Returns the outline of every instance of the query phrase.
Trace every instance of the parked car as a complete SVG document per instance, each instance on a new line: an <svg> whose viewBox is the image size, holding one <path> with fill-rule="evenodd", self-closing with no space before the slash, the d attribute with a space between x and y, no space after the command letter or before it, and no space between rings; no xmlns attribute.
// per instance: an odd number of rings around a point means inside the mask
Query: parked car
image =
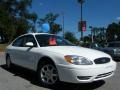
<svg viewBox="0 0 120 90"><path fill-rule="evenodd" d="M32 33L28 34L25 34L19 37L12 42L7 48L5 54L6 52L6 65L9 69L14 64L37 72L38 76L38 81L39 79L40 83L46 86L52 86L58 84L59 81L61 81L73 83L89 83L95 81L102 80L110 77L114 75L114 71L116 70L116 62L113 61L110 55L104 53L99 51L81 47L75 46L68 41L59 36L53 35L54 34L38 33Z"/></svg>
<svg viewBox="0 0 120 90"><path fill-rule="evenodd" d="M2 43L2 39L0 35L0 43Z"/></svg>
<svg viewBox="0 0 120 90"><path fill-rule="evenodd" d="M112 42L109 42L106 47L101 50L109 54L114 58L112 59L120 59L120 41L116 41Z"/></svg>
<svg viewBox="0 0 120 90"><path fill-rule="evenodd" d="M5 37L1 35L0 36L0 44L6 43L5 42Z"/></svg>
<svg viewBox="0 0 120 90"><path fill-rule="evenodd" d="M94 49L102 51L102 47L103 48L100 44L96 43L85 43L81 46L84 47Z"/></svg>

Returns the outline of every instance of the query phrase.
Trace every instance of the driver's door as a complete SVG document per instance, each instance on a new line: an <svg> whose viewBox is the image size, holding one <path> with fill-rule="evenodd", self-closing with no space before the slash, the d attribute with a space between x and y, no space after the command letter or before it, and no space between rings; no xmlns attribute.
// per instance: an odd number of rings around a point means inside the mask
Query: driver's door
<svg viewBox="0 0 120 90"><path fill-rule="evenodd" d="M34 35L27 35L24 41L23 46L21 50L21 54L19 55L23 56L21 58L21 65L24 67L28 67L26 68L32 69L34 66L35 61L35 57L36 55L34 51L36 51L37 47L37 45L36 41L33 36ZM26 46L26 42L27 44L29 42L33 43L33 46L32 47Z"/></svg>

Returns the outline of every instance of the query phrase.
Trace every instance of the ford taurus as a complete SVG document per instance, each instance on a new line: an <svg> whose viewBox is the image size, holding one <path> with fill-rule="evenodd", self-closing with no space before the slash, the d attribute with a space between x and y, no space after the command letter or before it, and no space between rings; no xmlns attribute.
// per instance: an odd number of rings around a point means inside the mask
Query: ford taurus
<svg viewBox="0 0 120 90"><path fill-rule="evenodd" d="M111 57L103 52L86 48L81 47L73 45L68 41L59 36L53 35L55 34L39 33L28 33L30 34L25 34L20 36L13 41L6 49L6 66L9 68L11 68L13 64L32 70L37 72L38 78L41 84L48 86L52 86L57 84L59 80L60 81L61 81L73 83L89 83L95 81L102 80L110 77L113 76L116 69L116 62L113 61Z"/></svg>

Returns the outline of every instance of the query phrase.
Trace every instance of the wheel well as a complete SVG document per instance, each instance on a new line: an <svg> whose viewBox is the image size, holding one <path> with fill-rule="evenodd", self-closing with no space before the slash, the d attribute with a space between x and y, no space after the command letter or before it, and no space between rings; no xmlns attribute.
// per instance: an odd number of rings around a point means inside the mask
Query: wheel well
<svg viewBox="0 0 120 90"><path fill-rule="evenodd" d="M49 63L55 65L54 61L52 59L48 57L42 57L39 61L37 65L37 69L38 71L39 66L44 64Z"/></svg>

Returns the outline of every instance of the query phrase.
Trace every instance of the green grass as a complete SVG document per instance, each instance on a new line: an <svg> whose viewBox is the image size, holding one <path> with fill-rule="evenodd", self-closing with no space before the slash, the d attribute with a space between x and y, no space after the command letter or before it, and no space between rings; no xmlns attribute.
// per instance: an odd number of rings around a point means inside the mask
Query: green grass
<svg viewBox="0 0 120 90"><path fill-rule="evenodd" d="M4 52L6 47L8 44L0 44L0 52Z"/></svg>

